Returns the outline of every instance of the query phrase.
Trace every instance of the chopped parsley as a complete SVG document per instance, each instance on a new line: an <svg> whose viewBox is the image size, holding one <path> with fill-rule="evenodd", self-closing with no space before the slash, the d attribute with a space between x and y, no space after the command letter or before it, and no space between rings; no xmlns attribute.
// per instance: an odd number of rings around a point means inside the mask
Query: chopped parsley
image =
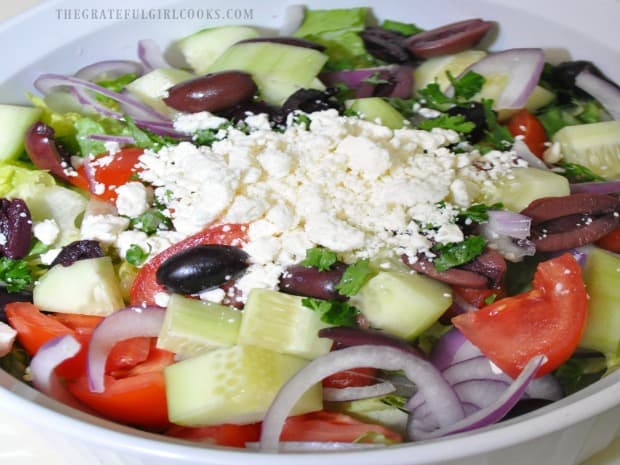
<svg viewBox="0 0 620 465"><path fill-rule="evenodd" d="M310 267L314 267L321 271L326 271L330 269L337 261L337 256L335 252L329 250L322 247L314 247L306 251L306 257L301 263L302 265Z"/></svg>
<svg viewBox="0 0 620 465"><path fill-rule="evenodd" d="M319 313L321 321L336 326L346 326L353 327L357 326L357 317L360 312L357 308L348 304L349 303L333 300L324 300L323 299L309 298L302 298L302 305Z"/></svg>
<svg viewBox="0 0 620 465"><path fill-rule="evenodd" d="M482 253L487 242L480 236L470 236L461 242L442 245L438 244L432 247L432 251L438 255L433 262L437 271L442 272L452 268L469 262Z"/></svg>
<svg viewBox="0 0 620 465"><path fill-rule="evenodd" d="M13 293L18 292L32 285L34 281L33 273L27 262L23 260L17 260L4 257L0 257L0 281L4 282L9 293Z"/></svg>
<svg viewBox="0 0 620 465"><path fill-rule="evenodd" d="M463 103L469 100L481 90L485 82L485 78L481 75L471 71L459 78L455 78L450 72L446 73L454 91L453 96L449 96L444 93L437 82L428 84L425 88L419 90L418 93L422 97L424 106L438 110L443 111L450 105Z"/></svg>
<svg viewBox="0 0 620 465"><path fill-rule="evenodd" d="M192 140L195 145L204 146L211 146L215 141L222 140L226 130L233 125L230 123L224 123L216 128L203 129L196 132L192 135Z"/></svg>
<svg viewBox="0 0 620 465"><path fill-rule="evenodd" d="M124 115L126 126L125 134L133 137L135 146L156 151L167 145L177 145L180 141L172 137L164 136L159 135L147 130L141 129L138 127L130 116Z"/></svg>
<svg viewBox="0 0 620 465"><path fill-rule="evenodd" d="M132 244L128 249L125 257L127 262L135 266L140 266L145 262L148 257L150 252L146 251L136 244Z"/></svg>
<svg viewBox="0 0 620 465"><path fill-rule="evenodd" d="M313 121L311 119L307 114L303 113L296 113L293 120L294 124L302 126L307 130L309 130L311 122Z"/></svg>
<svg viewBox="0 0 620 465"><path fill-rule="evenodd" d="M418 124L418 128L424 130L429 131L434 128L450 129L462 133L469 133L475 129L475 123L466 120L463 115L453 115L443 114L435 118L423 120Z"/></svg>
<svg viewBox="0 0 620 465"><path fill-rule="evenodd" d="M485 117L487 124L487 130L484 139L476 146L483 154L493 149L502 150L506 150L513 146L514 139L507 127L498 123L496 112L492 109L493 101L489 99L483 99L482 102L484 109Z"/></svg>
<svg viewBox="0 0 620 465"><path fill-rule="evenodd" d="M396 32L408 37L419 33L425 30L418 27L418 26L412 23L404 23L397 21L386 19L381 23L380 27L386 30Z"/></svg>
<svg viewBox="0 0 620 465"><path fill-rule="evenodd" d="M362 287L374 273L370 267L368 259L361 259L347 267L339 283L334 287L341 295L351 296L356 295Z"/></svg>
<svg viewBox="0 0 620 465"><path fill-rule="evenodd" d="M142 231L149 235L153 234L161 230L170 230L172 226L171 220L160 211L156 209L150 209L141 215L130 220L130 226L134 229Z"/></svg>
<svg viewBox="0 0 620 465"><path fill-rule="evenodd" d="M492 205L480 204L475 204L460 212L457 217L458 221L467 224L471 222L481 223L489 220L488 211L491 210L499 210L503 208L503 203L496 203Z"/></svg>
<svg viewBox="0 0 620 465"><path fill-rule="evenodd" d="M561 161L555 165L562 169L558 173L569 179L571 183L577 183L599 181L605 181L605 178L598 175L585 166L576 163L572 163Z"/></svg>
<svg viewBox="0 0 620 465"><path fill-rule="evenodd" d="M498 295L494 293L485 298L484 301L485 304L488 305L492 304L497 299Z"/></svg>

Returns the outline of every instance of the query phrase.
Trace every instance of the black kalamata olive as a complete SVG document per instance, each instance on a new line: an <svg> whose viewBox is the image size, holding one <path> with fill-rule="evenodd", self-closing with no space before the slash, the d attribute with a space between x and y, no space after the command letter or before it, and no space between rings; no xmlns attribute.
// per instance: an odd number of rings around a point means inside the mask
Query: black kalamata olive
<svg viewBox="0 0 620 465"><path fill-rule="evenodd" d="M30 212L25 202L20 199L14 199L10 200L4 198L0 200L0 236L2 240L0 242L0 254L11 259L18 259L22 258L28 254L33 236L32 229L32 221Z"/></svg>
<svg viewBox="0 0 620 465"><path fill-rule="evenodd" d="M484 37L496 24L491 21L485 21L481 19L468 19L416 34L405 40L404 45L413 56L421 58L430 58L443 55L454 54L469 49L481 41Z"/></svg>
<svg viewBox="0 0 620 465"><path fill-rule="evenodd" d="M331 109L336 109L341 112L341 105L334 97L337 92L336 88L329 88L324 91L313 89L300 89L287 98L282 107L283 116L289 113L297 110L309 113Z"/></svg>
<svg viewBox="0 0 620 465"><path fill-rule="evenodd" d="M5 306L10 303L15 302L33 302L33 297L32 292L24 290L16 292L8 292L7 288L2 286L0 289L0 321L8 324L7 317L5 311Z"/></svg>
<svg viewBox="0 0 620 465"><path fill-rule="evenodd" d="M79 240L64 246L51 264L51 267L61 263L64 266L69 266L77 261L87 259L103 257L104 255L100 243L94 240Z"/></svg>
<svg viewBox="0 0 620 465"><path fill-rule="evenodd" d="M370 54L379 59L388 63L404 63L409 61L411 57L407 49L405 48L404 43L407 37L395 31L388 30L378 27L368 27L359 34L364 43L366 49Z"/></svg>
<svg viewBox="0 0 620 465"><path fill-rule="evenodd" d="M300 47L313 49L319 51L324 51L326 47L321 44L308 40L300 38L294 37L280 36L275 37L265 37L245 39L238 42L235 44L246 43L258 43L262 42L271 43L275 43Z"/></svg>
<svg viewBox="0 0 620 465"><path fill-rule="evenodd" d="M64 150L62 146L58 144L55 138L55 131L49 126L40 121L33 124L27 131L24 139L25 149L30 159L38 169L48 170L54 175L69 182L70 174L72 168L69 161L70 157Z"/></svg>
<svg viewBox="0 0 620 465"><path fill-rule="evenodd" d="M157 282L173 292L184 294L193 294L215 288L234 279L243 273L248 266L249 255L238 247L219 245L201 245L187 249L170 257L161 264L156 273Z"/></svg>
<svg viewBox="0 0 620 465"><path fill-rule="evenodd" d="M163 99L168 106L180 111L194 113L203 111L216 112L232 107L242 102L250 100L257 91L257 87L250 74L240 71L222 71L224 72L212 73L182 82L168 89L168 96Z"/></svg>
<svg viewBox="0 0 620 465"><path fill-rule="evenodd" d="M281 292L300 296L311 297L328 300L339 300L344 301L348 297L339 294L335 287L340 281L347 265L342 263L334 265L331 269L324 271L319 271L317 268L300 265L289 266L280 277L279 282L279 288Z"/></svg>
<svg viewBox="0 0 620 465"><path fill-rule="evenodd" d="M484 106L478 102L468 102L461 105L455 106L447 110L447 113L452 116L461 115L467 120L475 124L475 128L471 132L466 134L465 136L469 142L476 143L483 139L488 127Z"/></svg>
<svg viewBox="0 0 620 465"><path fill-rule="evenodd" d="M250 115L267 114L270 120L276 121L280 113L280 109L263 101L246 101L218 112L217 115L230 120L234 123L237 123L243 120Z"/></svg>

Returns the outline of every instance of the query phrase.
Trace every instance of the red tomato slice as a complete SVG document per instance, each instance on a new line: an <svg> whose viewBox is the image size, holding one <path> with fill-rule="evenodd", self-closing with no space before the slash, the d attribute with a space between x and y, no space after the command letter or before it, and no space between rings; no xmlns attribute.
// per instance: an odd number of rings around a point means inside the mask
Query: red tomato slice
<svg viewBox="0 0 620 465"><path fill-rule="evenodd" d="M86 376L67 382L67 389L80 401L108 419L153 430L160 430L169 425L163 371L147 373L120 379L109 376L105 376L105 391L101 393L95 393L90 391Z"/></svg>
<svg viewBox="0 0 620 465"><path fill-rule="evenodd" d="M378 370L370 367L362 367L349 370L338 372L323 379L322 383L323 387L332 388L362 387L376 383Z"/></svg>
<svg viewBox="0 0 620 465"><path fill-rule="evenodd" d="M178 243L173 245L152 258L141 268L135 279L130 292L131 305L155 305L155 295L161 292L165 292L165 288L156 281L156 272L159 267L167 258L188 248L200 245L214 244L229 245L237 245L244 241L246 237L246 229L245 225L237 224L225 224L223 225L213 226L193 235Z"/></svg>
<svg viewBox="0 0 620 465"><path fill-rule="evenodd" d="M9 323L17 332L17 339L24 348L30 355L35 355L41 346L51 339L58 336L71 335L74 331L60 322L51 317L40 312L38 308L31 303L25 302L14 302L6 305L5 310Z"/></svg>
<svg viewBox="0 0 620 465"><path fill-rule="evenodd" d="M178 438L218 445L231 447L244 448L247 442L256 442L260 439L261 423L254 423L252 424L239 425L233 424L224 424L215 426L211 426L191 428L174 425L165 432L166 435Z"/></svg>
<svg viewBox="0 0 620 465"><path fill-rule="evenodd" d="M616 253L620 253L620 227L604 236L595 243L598 246L609 251Z"/></svg>
<svg viewBox="0 0 620 465"><path fill-rule="evenodd" d="M511 117L507 123L507 127L513 136L523 136L525 143L532 152L541 159L547 147L545 144L548 140L545 130L539 119L524 108Z"/></svg>
<svg viewBox="0 0 620 465"><path fill-rule="evenodd" d="M374 433L385 436L390 442L401 443L403 438L398 434L380 425L368 424L355 419L345 414L327 411L320 411L298 416L292 416L287 419L280 439L286 441L349 442L359 441L364 442L364 436Z"/></svg>
<svg viewBox="0 0 620 465"><path fill-rule="evenodd" d="M76 170L78 175L70 178L70 182L75 185L89 191L94 195L102 199L113 202L117 199L116 188L130 181L135 174L139 171L138 165L140 157L145 150L141 148L133 147L131 148L124 148L112 156L108 154L103 154L90 163L92 171L92 178L90 183L84 165L79 166ZM102 193L97 190L102 188ZM95 186L90 186L92 182Z"/></svg>
<svg viewBox="0 0 620 465"><path fill-rule="evenodd" d="M455 326L492 361L513 378L517 377L529 360L535 355L544 354L548 360L538 371L537 376L541 376L554 370L568 359L576 349L585 328L587 313L587 294L581 275L581 268L571 254L565 254L559 257L543 262L539 265L534 277L533 290L516 296L501 299L475 312L464 313L451 319Z"/></svg>

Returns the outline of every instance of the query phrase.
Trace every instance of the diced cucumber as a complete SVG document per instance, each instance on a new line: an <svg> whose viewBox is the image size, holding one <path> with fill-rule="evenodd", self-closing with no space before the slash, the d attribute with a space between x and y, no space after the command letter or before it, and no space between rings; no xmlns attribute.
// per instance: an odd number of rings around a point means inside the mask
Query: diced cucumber
<svg viewBox="0 0 620 465"><path fill-rule="evenodd" d="M308 88L316 85L316 77L327 60L327 56L317 50L284 44L265 42L235 44L230 47L208 68L207 72L216 72L230 70L238 70L250 73L255 80L261 95L268 103L279 105L291 94L286 95L285 90L293 92L300 88ZM288 85L288 90L282 87Z"/></svg>
<svg viewBox="0 0 620 465"><path fill-rule="evenodd" d="M527 167L525 168L513 168L512 174L497 181L491 186L485 187L483 203L492 204L498 202L502 203L506 209L513 211L521 211L534 200L544 197L556 197L570 195L570 190L568 180L564 177L550 171Z"/></svg>
<svg viewBox="0 0 620 465"><path fill-rule="evenodd" d="M477 50L468 50L459 53L432 58L428 59L423 62L415 69L414 74L415 89L419 90L434 82L438 83L443 92L450 86L450 82L447 76L448 71L455 77L459 75L472 64L480 60L486 56L486 52Z"/></svg>
<svg viewBox="0 0 620 465"><path fill-rule="evenodd" d="M370 398L353 401L334 403L329 409L333 408L340 412L348 414L364 422L374 424L380 424L397 433L405 435L408 416L406 412L396 407L383 402L381 398Z"/></svg>
<svg viewBox="0 0 620 465"><path fill-rule="evenodd" d="M162 328L157 341L157 347L169 350L186 357L197 355L213 348L228 347L237 343L242 313L236 309L214 303L184 297L174 293L169 300Z"/></svg>
<svg viewBox="0 0 620 465"><path fill-rule="evenodd" d="M407 339L413 339L433 324L452 303L452 294L449 286L420 274L385 271L379 273L368 281L362 288L359 293L351 298L351 304L359 308L372 327L384 330Z"/></svg>
<svg viewBox="0 0 620 465"><path fill-rule="evenodd" d="M169 420L173 423L186 426L200 426L230 423L240 424L261 421L277 393L287 380L306 365L307 361L298 357L282 354L258 347L238 345L228 348L216 349L169 366L164 369ZM304 394L293 410L293 414L301 414L322 409L322 390L318 383Z"/></svg>
<svg viewBox="0 0 620 465"><path fill-rule="evenodd" d="M611 359L617 359L620 355L620 255L615 254L593 247L589 251L583 271L583 276L589 297L588 304L588 315L586 328L580 343L581 347L601 352Z"/></svg>
<svg viewBox="0 0 620 465"><path fill-rule="evenodd" d="M69 266L56 265L40 278L33 291L33 301L36 306L45 311L103 316L109 315L124 306L120 288L110 256L79 260Z"/></svg>
<svg viewBox="0 0 620 465"><path fill-rule="evenodd" d="M307 359L313 359L330 351L332 344L332 340L317 337L318 331L329 325L321 321L318 313L302 305L302 297L290 295L267 289L252 289L249 294L244 308L239 337L240 344L257 346L284 354L294 355Z"/></svg>
<svg viewBox="0 0 620 465"><path fill-rule="evenodd" d="M41 109L37 108L4 104L0 104L0 161L6 161L15 159L20 155L24 147L24 137L27 130L38 119L41 114Z"/></svg>
<svg viewBox="0 0 620 465"><path fill-rule="evenodd" d="M259 33L256 29L245 26L224 26L201 30L178 41L177 45L188 63L197 74L205 74L211 64L231 46L236 43L242 40L259 37Z"/></svg>
<svg viewBox="0 0 620 465"><path fill-rule="evenodd" d="M152 71L129 83L126 88L129 92L142 101L156 110L166 115L172 116L178 112L165 104L162 98L166 96L167 89L181 82L186 81L196 76L184 70L173 68L160 68Z"/></svg>
<svg viewBox="0 0 620 465"><path fill-rule="evenodd" d="M30 210L33 221L39 222L48 219L53 219L60 229L60 233L57 239L53 245L55 247L63 246L80 238L80 233L79 228L75 225L78 219L86 209L87 201L82 195L72 190L59 186L52 186L40 189L33 192L30 198L25 200Z"/></svg>
<svg viewBox="0 0 620 465"><path fill-rule="evenodd" d="M372 122L376 122L392 129L399 129L403 127L405 123L405 119L401 113L388 103L378 97L369 97L367 98L353 99L346 102L347 108L354 111L359 114L362 119Z"/></svg>
<svg viewBox="0 0 620 465"><path fill-rule="evenodd" d="M620 177L620 121L616 120L595 123L567 126L555 133L552 140L559 143L565 161L582 165L588 168L597 174L607 179L614 179Z"/></svg>

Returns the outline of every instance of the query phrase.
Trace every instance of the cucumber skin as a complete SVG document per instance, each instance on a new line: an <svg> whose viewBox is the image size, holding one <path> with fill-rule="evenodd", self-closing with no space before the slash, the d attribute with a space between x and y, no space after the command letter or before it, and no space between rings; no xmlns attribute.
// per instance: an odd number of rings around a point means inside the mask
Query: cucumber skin
<svg viewBox="0 0 620 465"><path fill-rule="evenodd" d="M379 97L369 97L367 98L353 99L346 102L346 106L359 114L361 118L367 121L381 124L391 129L402 129L405 123L405 118L396 109Z"/></svg>
<svg viewBox="0 0 620 465"><path fill-rule="evenodd" d="M0 104L0 161L9 161L18 158L24 147L24 137L28 128L37 121L42 112L41 109L37 108L23 106Z"/></svg>
<svg viewBox="0 0 620 465"><path fill-rule="evenodd" d="M228 423L243 424L261 421L281 387L308 362L300 358L275 352L257 347L239 345L229 348L217 349L165 367L164 372L169 419L173 423L185 426L207 426ZM305 393L292 411L293 415L322 410L322 390L320 384L316 384Z"/></svg>
<svg viewBox="0 0 620 465"><path fill-rule="evenodd" d="M588 317L585 331L580 342L580 347L598 351L606 355L607 359L618 360L620 345L620 255L594 247L589 251L587 260L583 270L583 277L589 297L588 304Z"/></svg>
<svg viewBox="0 0 620 465"><path fill-rule="evenodd" d="M413 339L434 324L437 319L452 305L452 295L450 287L435 280L419 274L386 271L379 273L368 281L362 288L359 293L351 298L351 304L359 308L372 327L384 330L409 340Z"/></svg>
<svg viewBox="0 0 620 465"><path fill-rule="evenodd" d="M171 351L184 357L190 357L218 347L229 347L237 343L242 313L235 309L214 303L184 297L174 293L169 301L161 331L157 341L157 347Z"/></svg>

